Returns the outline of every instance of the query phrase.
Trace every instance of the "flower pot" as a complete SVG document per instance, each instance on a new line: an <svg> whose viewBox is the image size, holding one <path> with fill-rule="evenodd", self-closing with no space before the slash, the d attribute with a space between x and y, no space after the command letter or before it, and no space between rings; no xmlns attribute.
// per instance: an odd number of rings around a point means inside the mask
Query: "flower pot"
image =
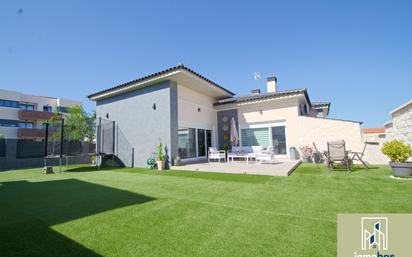
<svg viewBox="0 0 412 257"><path fill-rule="evenodd" d="M165 169L165 161L163 160L157 160L157 167L159 171L161 171Z"/></svg>
<svg viewBox="0 0 412 257"><path fill-rule="evenodd" d="M389 163L393 171L395 176L412 176L412 162L399 163L393 162L391 162Z"/></svg>

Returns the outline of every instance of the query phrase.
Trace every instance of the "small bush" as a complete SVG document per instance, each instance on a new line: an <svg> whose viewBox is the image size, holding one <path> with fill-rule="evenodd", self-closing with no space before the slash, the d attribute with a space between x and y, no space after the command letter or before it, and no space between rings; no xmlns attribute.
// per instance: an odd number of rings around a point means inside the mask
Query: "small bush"
<svg viewBox="0 0 412 257"><path fill-rule="evenodd" d="M412 150L410 146L399 140L390 140L392 141L385 142L381 150L381 152L385 155L389 157L392 162L404 163L411 155L412 157Z"/></svg>

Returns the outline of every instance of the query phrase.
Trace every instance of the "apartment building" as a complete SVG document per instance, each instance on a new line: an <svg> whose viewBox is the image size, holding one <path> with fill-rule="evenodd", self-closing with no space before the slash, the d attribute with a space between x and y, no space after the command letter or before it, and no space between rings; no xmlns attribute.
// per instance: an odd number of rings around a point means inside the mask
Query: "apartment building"
<svg viewBox="0 0 412 257"><path fill-rule="evenodd" d="M44 121L49 119L53 116L53 112L67 113L67 108L76 104L81 106L81 102L67 99L51 97L30 95L12 91L0 89L0 135L9 138L29 139L41 137L43 135L42 128Z"/></svg>

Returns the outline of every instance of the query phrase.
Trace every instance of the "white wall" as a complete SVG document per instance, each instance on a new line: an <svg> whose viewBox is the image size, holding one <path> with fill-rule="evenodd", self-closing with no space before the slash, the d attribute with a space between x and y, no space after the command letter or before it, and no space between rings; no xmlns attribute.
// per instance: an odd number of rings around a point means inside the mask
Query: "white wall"
<svg viewBox="0 0 412 257"><path fill-rule="evenodd" d="M214 108L213 103L217 101L212 97L199 93L182 85L179 84L177 89L178 99L178 126L181 127L199 128L213 130L214 138L217 138L216 132L217 124L217 113ZM198 108L201 108L199 113Z"/></svg>
<svg viewBox="0 0 412 257"><path fill-rule="evenodd" d="M347 150L360 151L363 149L363 142L360 124L355 122L309 117L299 116L298 119L298 128L297 126L298 142L297 147L308 145L312 146L314 141L319 151L327 150L327 141L345 140Z"/></svg>

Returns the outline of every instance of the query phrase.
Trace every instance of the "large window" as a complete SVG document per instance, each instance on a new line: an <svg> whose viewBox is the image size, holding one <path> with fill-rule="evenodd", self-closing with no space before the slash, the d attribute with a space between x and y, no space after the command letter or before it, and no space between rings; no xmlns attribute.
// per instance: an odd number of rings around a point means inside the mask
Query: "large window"
<svg viewBox="0 0 412 257"><path fill-rule="evenodd" d="M34 126L33 122L19 122L18 124L20 128L27 128L31 129L35 127Z"/></svg>
<svg viewBox="0 0 412 257"><path fill-rule="evenodd" d="M278 127L273 127L271 128L272 134L272 143L274 147L275 153L276 154L283 154L281 155L287 154L286 145L286 139L285 130L285 126L276 126Z"/></svg>
<svg viewBox="0 0 412 257"><path fill-rule="evenodd" d="M241 146L262 146L264 147L273 146L276 155L286 155L287 153L286 131L284 125L272 124L267 124L257 128L249 128L241 129Z"/></svg>
<svg viewBox="0 0 412 257"><path fill-rule="evenodd" d="M196 157L196 129L192 128L180 128L178 131L178 150L179 156L183 159Z"/></svg>
<svg viewBox="0 0 412 257"><path fill-rule="evenodd" d="M266 147L269 146L269 128L265 127L266 128L253 128L241 129L241 132L242 146L262 146Z"/></svg>
<svg viewBox="0 0 412 257"><path fill-rule="evenodd" d="M43 107L43 111L46 112L52 112L52 107L47 105L46 105L44 106Z"/></svg>
<svg viewBox="0 0 412 257"><path fill-rule="evenodd" d="M15 101L6 100L0 99L0 106L6 107L19 108L19 103Z"/></svg>
<svg viewBox="0 0 412 257"><path fill-rule="evenodd" d="M34 111L34 105L28 104L20 104L19 107L20 109Z"/></svg>
<svg viewBox="0 0 412 257"><path fill-rule="evenodd" d="M0 126L7 127L17 127L19 126L18 121L14 120L0 119Z"/></svg>
<svg viewBox="0 0 412 257"><path fill-rule="evenodd" d="M190 128L179 128L178 133L178 150L179 156L183 159L193 158L200 157L204 157L207 155L208 149L211 146L212 136L211 130Z"/></svg>

